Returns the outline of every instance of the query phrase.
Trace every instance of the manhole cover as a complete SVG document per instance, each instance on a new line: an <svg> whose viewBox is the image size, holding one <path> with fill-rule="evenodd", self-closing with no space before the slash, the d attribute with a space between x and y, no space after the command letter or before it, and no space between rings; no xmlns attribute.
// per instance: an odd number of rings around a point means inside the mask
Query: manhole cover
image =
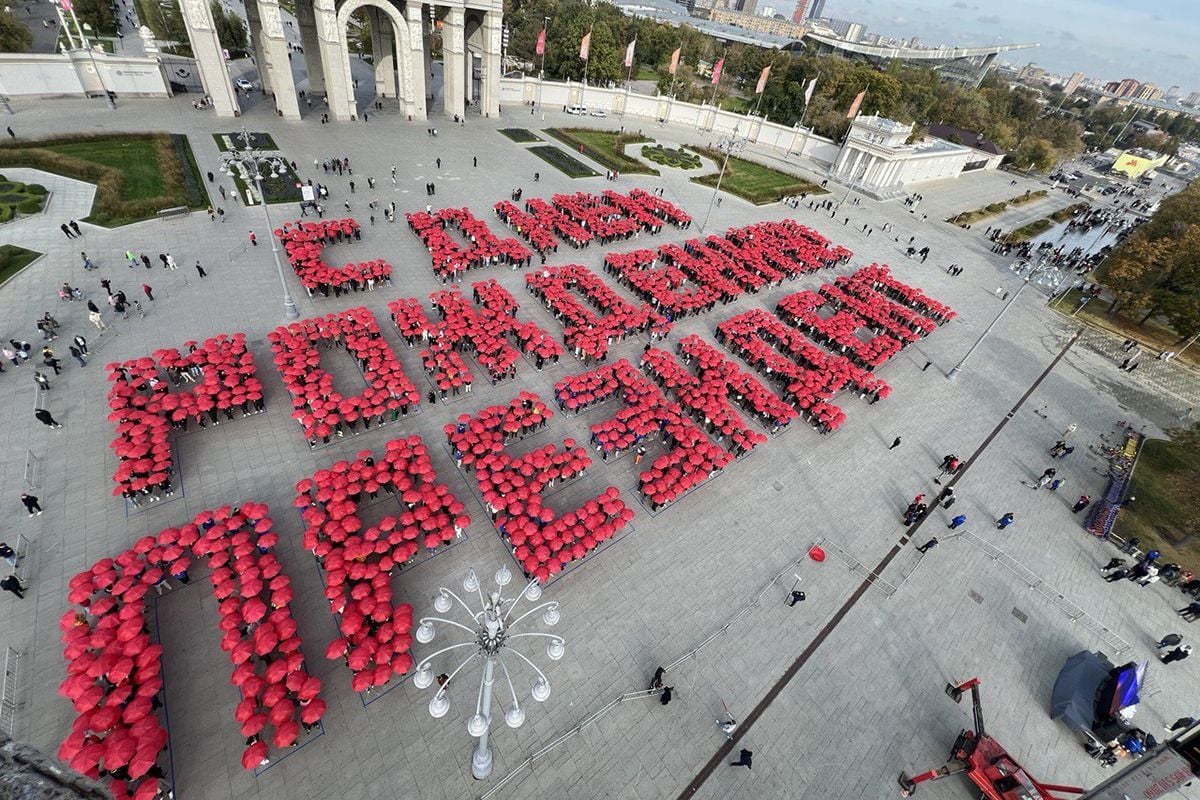
<svg viewBox="0 0 1200 800"><path fill-rule="evenodd" d="M1027 622L1028 618L1026 614L1017 608L1014 607L1012 610L1012 615L1016 618L1023 623Z"/></svg>
<svg viewBox="0 0 1200 800"><path fill-rule="evenodd" d="M779 482L773 483L773 487L777 492L781 492L784 488L783 484Z"/></svg>
<svg viewBox="0 0 1200 800"><path fill-rule="evenodd" d="M968 590L968 596L978 604L982 604L984 598L980 594L973 590Z"/></svg>

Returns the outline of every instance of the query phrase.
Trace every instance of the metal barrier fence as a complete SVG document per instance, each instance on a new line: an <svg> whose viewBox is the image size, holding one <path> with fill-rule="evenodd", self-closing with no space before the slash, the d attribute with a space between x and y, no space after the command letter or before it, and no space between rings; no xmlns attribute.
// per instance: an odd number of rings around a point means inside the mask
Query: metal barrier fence
<svg viewBox="0 0 1200 800"><path fill-rule="evenodd" d="M1035 572L1005 552L976 535L969 532L964 532L962 539L1014 574L1031 589L1036 591L1053 605L1068 616L1072 622L1077 623L1104 642L1118 655L1132 648L1131 644L1084 610L1064 594L1043 579Z"/></svg>
<svg viewBox="0 0 1200 800"><path fill-rule="evenodd" d="M834 543L824 538L819 538L812 547L820 547L835 556L841 561L854 573L884 593L885 597L890 598L897 592L898 587L886 580L876 573L869 569L846 551Z"/></svg>
<svg viewBox="0 0 1200 800"><path fill-rule="evenodd" d="M14 731L16 714L19 704L17 697L19 664L22 654L13 648L8 646L6 653L3 680L0 690L0 730L9 738L14 737Z"/></svg>
<svg viewBox="0 0 1200 800"><path fill-rule="evenodd" d="M34 454L32 450L27 450L24 472L24 480L29 489L38 488L38 474L41 464L41 459Z"/></svg>

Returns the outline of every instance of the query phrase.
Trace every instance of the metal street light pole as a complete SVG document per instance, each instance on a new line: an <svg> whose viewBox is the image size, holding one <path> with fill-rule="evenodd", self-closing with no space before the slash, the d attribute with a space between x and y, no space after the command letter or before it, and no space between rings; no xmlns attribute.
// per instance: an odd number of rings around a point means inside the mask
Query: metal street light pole
<svg viewBox="0 0 1200 800"><path fill-rule="evenodd" d="M538 112L542 112L542 102L544 83L545 61L546 42L543 39L541 58L541 68L539 71L539 79L537 108ZM548 26L549 16L544 16L544 22L542 34L546 35L548 31Z"/></svg>
<svg viewBox="0 0 1200 800"><path fill-rule="evenodd" d="M529 658L513 647L513 640L527 637L547 639L546 654L550 660L558 661L565 655L565 640L559 635L537 631L511 633L524 620L541 610L543 623L553 627L560 619L557 601L549 601L535 606L514 620L509 619L522 598L536 604L543 593L536 580L530 581L516 598L503 598L504 587L512 581L513 575L505 565L495 572L496 589L485 595L475 571L471 569L462 584L467 593L478 593L480 610L476 611L453 591L440 586L433 603L436 612L447 615L457 604L468 614L471 624L465 624L439 616L426 616L421 619L415 633L417 642L428 645L436 636L435 622L466 631L472 638L445 647L427 656L418 663L412 683L418 690L430 687L435 680L431 661L443 653L462 648L473 648L472 652L448 675L437 677L440 687L429 702L429 713L437 719L449 712L448 687L465 666L477 658L483 661L483 674L478 692L475 713L467 721L468 733L478 741L472 755L472 773L476 780L486 779L492 771L493 761L489 740L494 682L498 665L508 686L512 702L504 711L505 724L514 729L525 723L525 711L520 707L509 670L503 658L505 652L515 655L531 667L538 675L530 693L535 701L544 702L550 696L551 688L548 678Z"/></svg>
<svg viewBox="0 0 1200 800"><path fill-rule="evenodd" d="M745 142L737 138L740 122L734 126L731 136L718 142L718 147L723 150L725 154L715 187L704 220L699 229L701 233L705 231L718 196L728 162L733 151L745 146Z"/></svg>
<svg viewBox="0 0 1200 800"><path fill-rule="evenodd" d="M983 332L962 358L951 370L947 375L947 379L955 379L962 370L969 358L983 342L995 326L1012 306L1020 295L1036 276L1041 285L1053 285L1062 280L1062 272L1052 265L1047 265L1044 259L1036 265L1022 258L1014 263L1010 269L1015 272L1024 274L1024 279L1020 287L1014 292L994 319Z"/></svg>
<svg viewBox="0 0 1200 800"><path fill-rule="evenodd" d="M267 235L270 239L273 257L283 292L284 315L286 319L295 319L299 317L298 309L290 293L279 252L278 242L274 234L263 184L262 165L270 168L272 177L278 177L281 171L280 166L282 159L259 152L252 148L249 134L244 125L238 136L245 148L241 151L233 150L222 156L223 167L222 172L232 174L234 164L239 164L253 175L263 213Z"/></svg>

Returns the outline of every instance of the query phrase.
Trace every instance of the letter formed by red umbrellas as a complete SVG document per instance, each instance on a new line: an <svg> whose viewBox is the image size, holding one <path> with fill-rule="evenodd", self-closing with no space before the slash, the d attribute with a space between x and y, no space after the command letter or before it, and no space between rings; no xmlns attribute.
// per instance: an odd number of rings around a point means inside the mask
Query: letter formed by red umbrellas
<svg viewBox="0 0 1200 800"><path fill-rule="evenodd" d="M110 446L119 459L112 494L120 495L136 505L174 493L173 466L169 432L186 430L191 422L203 427L220 425L222 414L226 421L235 420L237 411L245 416L265 410L262 386L256 375L252 354L247 350L244 333L231 336L222 335L199 342L187 341L185 355L170 347L154 351L153 356L108 364L110 421L116 424L116 435ZM171 391L172 386L192 385L191 391Z"/></svg>
<svg viewBox="0 0 1200 800"><path fill-rule="evenodd" d="M554 414L535 393L522 392L507 404L487 407L473 417L465 414L443 428L456 462L464 472L474 473L489 516L503 540L508 544L527 577L543 582L562 571L565 566L583 557L624 528L635 514L621 501L618 490L611 486L578 508L560 515L543 503L542 495L560 481L565 482L582 476L591 462L584 449L568 438L559 450L552 442L516 458L504 451L506 446L543 428Z"/></svg>
<svg viewBox="0 0 1200 800"><path fill-rule="evenodd" d="M106 558L70 579L68 599L73 607L59 620L68 670L59 692L71 701L78 715L57 755L74 769L96 780L105 769L114 798L144 800L158 797L168 736L156 711L163 686L161 664L162 646L151 641L148 617L148 592L174 578L186 581L192 556L206 557L220 614L221 646L234 665L230 679L243 696L234 713L242 737L253 737L241 760L248 770L262 765L272 751L296 744L302 724L306 729L318 723L325 712L320 680L308 673L291 610L292 587L272 549L279 542L265 504L246 502L239 508L224 507L198 513L191 523L139 539L133 547L112 558Z"/></svg>
<svg viewBox="0 0 1200 800"><path fill-rule="evenodd" d="M434 271L444 282L460 280L467 269L483 268L497 264L506 264L514 269L529 265L532 257L530 251L515 238L500 239L493 234L484 222L475 217L467 208L455 209L442 209L431 214L424 212L412 212L405 215L410 229L430 251ZM460 244L451 237L448 229L456 229L468 245Z"/></svg>
<svg viewBox="0 0 1200 800"><path fill-rule="evenodd" d="M519 322L516 317L519 307L513 296L493 279L472 284L474 305L464 298L458 286L430 294L431 301L441 320L437 324L431 323L417 299L403 298L389 303L392 320L410 348L420 341L430 345L420 353L423 365L444 399L449 392L457 395L464 390L469 392L474 377L459 353L469 353L484 368L492 385L516 376L516 363L523 352L539 370L547 363L557 363L564 349L557 341L533 322ZM508 343L510 337L519 345L520 351Z"/></svg>
<svg viewBox="0 0 1200 800"><path fill-rule="evenodd" d="M345 661L352 674L351 685L357 693L384 686L395 675L404 675L413 663L410 651L413 610L410 604L393 605L391 576L416 557L421 548L431 552L461 536L471 522L462 504L437 477L422 439L416 435L387 442L382 458L376 460L370 450L360 451L353 461L341 460L296 483L296 504L304 521L304 547L314 554L325 572L326 595L339 626L340 636L326 648L326 658ZM374 525L365 527L359 515L360 506L384 495L395 496L405 509L397 515L389 514Z"/></svg>
<svg viewBox="0 0 1200 800"><path fill-rule="evenodd" d="M579 359L587 364L604 361L611 345L633 335L648 332L654 337L665 335L670 329L670 322L647 305L636 305L623 299L598 276L586 268L578 265L541 269L525 275L526 286L564 326L564 338ZM573 295L575 290L599 312L594 311Z"/></svg>
<svg viewBox="0 0 1200 800"><path fill-rule="evenodd" d="M277 368L293 400L293 418L300 423L310 447L330 442L332 438L356 433L397 420L419 404L420 395L398 361L391 347L382 336L374 315L365 308L361 307L280 326L267 335ZM359 395L344 396L333 388L333 377L320 366L320 354L317 347L320 342L332 347L343 347L356 361L367 385Z"/></svg>
<svg viewBox="0 0 1200 800"><path fill-rule="evenodd" d="M351 291L370 291L381 285L391 285L392 266L380 259L334 267L322 260L325 247L338 243L361 240L361 229L356 220L348 218L323 220L312 222L291 222L273 232L282 244L289 263L310 297L319 292L323 297L338 296Z"/></svg>

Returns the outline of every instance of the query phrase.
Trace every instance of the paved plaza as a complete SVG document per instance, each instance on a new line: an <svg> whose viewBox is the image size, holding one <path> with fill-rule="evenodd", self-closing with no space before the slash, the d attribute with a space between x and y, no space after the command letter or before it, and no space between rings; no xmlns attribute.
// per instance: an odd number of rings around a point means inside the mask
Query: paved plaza
<svg viewBox="0 0 1200 800"><path fill-rule="evenodd" d="M395 599L426 615L438 585L455 586L472 565L484 576L512 560L489 524L471 477L456 470L441 427L528 389L549 400L555 381L588 369L570 355L540 372L519 361L517 379L422 408L419 415L311 451L300 432L265 338L282 320L281 294L260 209L224 203L224 224L202 212L108 231L82 222L84 237L67 241L57 225L87 214L91 188L51 175L42 179L53 194L45 214L0 227L0 239L46 254L0 289L0 337L40 341L34 322L48 309L61 322L63 370L42 402L65 427L51 430L34 421L35 388L29 365L0 374L0 396L9 420L0 433L0 539L29 538L27 599L0 598L0 644L23 652L15 736L53 754L70 728L75 712L56 690L65 673L58 623L73 574L205 509L252 500L267 503L282 540L276 550L297 591L292 606L309 665L328 705L322 733L257 774L243 769L229 662L218 646L217 603L204 579L157 599L176 797L183 800L346 798L678 798L723 746L727 764L743 746L755 752L752 771L719 765L695 790L694 797L837 800L898 797L897 774L940 766L971 710L943 694L945 683L980 676L989 730L1043 782L1091 786L1107 776L1049 713L1050 689L1065 659L1083 649L1103 650L1116 662L1151 659L1149 686L1135 721L1155 735L1179 716L1194 714L1200 660L1160 666L1152 643L1180 627L1177 590L1101 581L1097 570L1115 551L1083 531L1069 507L1079 495L1103 492L1103 463L1086 448L1125 420L1155 436L1200 399L1200 381L1177 365L1148 360L1132 375L1115 369L1120 343L1089 330L1026 400L1020 400L1077 330L1046 307L1044 290L1030 286L954 382L944 377L1003 306L996 289L1014 291L1020 282L981 234L944 224L944 218L1039 186L1004 174L978 173L928 187L915 214L900 203L847 203L837 215L723 198L705 233L765 220L794 219L855 252L850 263L676 322L666 346L693 332L711 343L718 322L873 263L889 264L897 278L955 309L960 316L876 371L894 390L876 405L840 396L848 421L827 437L797 422L692 494L654 516L636 500L637 469L629 459L593 463L582 487L550 496L557 509L616 485L636 514L629 534L549 585L545 598L560 601L567 656L547 665L554 692L545 704L528 701L525 727L491 726L497 765L489 782L472 781L466 720L473 712L475 677L452 684L450 714L435 720L426 711L431 692L397 680L370 698L352 692L346 667L322 656L337 631L293 501L295 483L327 465L406 434L423 436L437 471L473 517L466 539L396 576ZM219 120L179 99L125 102L113 113L98 102L17 103L9 122L22 139L58 133L166 130L188 134L202 173L218 168L213 132L268 131L304 177L329 185L328 216L337 218L348 200L363 240L327 249L331 264L382 257L394 266L393 285L335 298L311 298L287 275L302 318L366 305L422 395L427 391L417 348L407 348L388 318L387 301L443 289L403 213L466 205L497 234L509 235L490 209L520 187L526 199L561 192L654 189L702 222L712 194L684 173L571 180L496 130L568 124L566 115L505 108L502 119L439 124L439 137L386 112L361 123L321 126L316 114L291 125L255 106L241 121ZM180 493L139 511L110 496L114 469L104 364L234 331L245 333L266 393L266 413L173 438ZM1011 411L1011 417L956 486L966 533L953 537L939 508L913 534L899 520L913 494L931 494L943 453L973 454ZM102 335L87 322L85 304L60 302L55 291L67 280L104 306L101 277L143 301L146 317L112 318ZM726 710L743 721L856 592L859 597L730 749L713 720ZM603 254L684 241L698 232L668 227L658 236L576 250L563 245L550 265L580 263L600 275ZM563 326L524 289L524 270L469 270L466 282L495 277L520 303L519 315L560 338ZM1077 452L1057 466L1068 482L1057 494L1025 487L1050 464L1046 451L1072 423ZM600 413L555 416L537 443L586 440ZM658 665L667 665L675 700L664 708L656 697L611 701L645 687ZM940 800L976 796L964 778L922 785L920 796ZM180 270L127 268L126 251L174 254ZM632 123L663 143L708 143L702 132ZM313 170L313 161L350 157L358 192L349 194L348 179ZM30 468L45 514L29 520L18 500ZM87 336L94 357L81 369L64 353L73 334ZM1022 212L1021 222L1070 204L1073 198L1054 193ZM396 223L368 222L370 200L397 203ZM523 768L524 761L607 707L600 718ZM609 357L637 360L646 338L616 344ZM861 593L862 579L903 539L874 586ZM1014 565L1037 574L1063 601L1031 588ZM924 265L903 255L909 237L932 251ZM783 604L796 574L808 599L794 608ZM275 225L296 218L295 204L270 208ZM922 557L913 547L937 534L943 543ZM830 556L821 564L804 557L818 540ZM514 678L525 702L533 674L521 670ZM1017 520L1003 532L992 522L1007 511ZM81 249L101 267L84 273ZM156 300L141 298L141 283L152 284ZM1065 600L1087 612L1073 621Z"/></svg>

